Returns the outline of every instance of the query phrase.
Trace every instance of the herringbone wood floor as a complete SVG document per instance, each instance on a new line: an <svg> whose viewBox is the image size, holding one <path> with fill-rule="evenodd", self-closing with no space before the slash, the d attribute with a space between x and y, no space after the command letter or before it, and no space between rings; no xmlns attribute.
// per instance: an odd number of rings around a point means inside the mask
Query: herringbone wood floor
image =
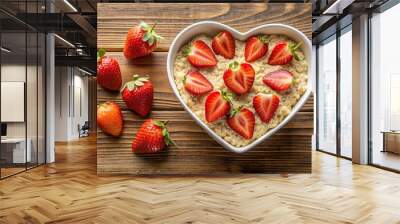
<svg viewBox="0 0 400 224"><path fill-rule="evenodd" d="M313 153L313 173L309 175L246 175L227 177L129 177L125 176L113 177L96 177L96 157L95 138L86 138L85 140L63 144L57 144L57 163L43 166L19 175L0 181L0 223L169 223L174 224L183 223L328 223L400 223L400 175L375 168L366 166L353 165L348 161L317 152Z"/></svg>

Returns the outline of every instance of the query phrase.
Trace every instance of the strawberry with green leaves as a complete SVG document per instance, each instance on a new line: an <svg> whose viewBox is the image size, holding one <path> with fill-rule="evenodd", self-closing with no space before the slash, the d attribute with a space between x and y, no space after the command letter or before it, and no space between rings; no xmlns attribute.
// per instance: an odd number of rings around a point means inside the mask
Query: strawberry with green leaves
<svg viewBox="0 0 400 224"><path fill-rule="evenodd" d="M143 77L138 75L134 75L131 81L127 82L124 86L121 91L123 100L126 104L129 109L135 112L141 116L144 117L148 115L152 107L154 90L152 82L150 81L148 77Z"/></svg>
<svg viewBox="0 0 400 224"><path fill-rule="evenodd" d="M205 103L205 117L206 121L210 123L220 119L230 113L231 107L232 95L225 91L212 91L207 97Z"/></svg>
<svg viewBox="0 0 400 224"><path fill-rule="evenodd" d="M99 49L97 53L97 81L99 85L105 89L113 91L117 91L121 88L122 82L122 80L120 68L118 61L114 58L106 56L105 57L106 51L103 49Z"/></svg>
<svg viewBox="0 0 400 224"><path fill-rule="evenodd" d="M255 77L255 72L251 64L245 63L238 64L240 63L236 61L235 61L231 63L230 62L228 69L224 71L223 79L225 84L229 89L231 91L235 93L236 94L241 95L249 92L251 89L253 85Z"/></svg>
<svg viewBox="0 0 400 224"><path fill-rule="evenodd" d="M297 60L303 60L300 57L297 53L297 51L301 45L301 43L296 44L290 43L286 41L281 41L277 42L272 50L268 60L268 64L273 65L285 65L291 62L293 58L293 57Z"/></svg>
<svg viewBox="0 0 400 224"><path fill-rule="evenodd" d="M132 143L132 151L136 153L155 153L160 151L165 148L165 146L171 145L171 144L175 145L171 138L166 126L167 122L150 119L145 120L145 121L137 132L135 138Z"/></svg>
<svg viewBox="0 0 400 224"><path fill-rule="evenodd" d="M237 108L233 110L232 110L227 120L227 123L229 127L241 136L246 139L251 139L253 136L255 124L255 117L254 113L250 110L241 106Z"/></svg>
<svg viewBox="0 0 400 224"><path fill-rule="evenodd" d="M141 57L146 56L152 53L156 47L158 42L163 38L155 32L156 22L153 26L149 26L146 22L141 22L140 24L128 30L124 46L124 56L128 59L133 59Z"/></svg>

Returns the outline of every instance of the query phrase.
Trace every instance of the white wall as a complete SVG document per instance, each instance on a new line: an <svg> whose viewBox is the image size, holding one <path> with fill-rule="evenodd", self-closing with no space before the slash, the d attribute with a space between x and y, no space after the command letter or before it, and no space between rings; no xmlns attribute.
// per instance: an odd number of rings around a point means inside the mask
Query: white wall
<svg viewBox="0 0 400 224"><path fill-rule="evenodd" d="M6 81L11 81L26 82L25 78L26 72L25 64L21 65L22 64L5 64L1 66L1 81L8 82ZM7 137L25 137L25 122L7 122ZM30 69L28 65L28 70L32 69L32 65ZM6 110L6 108L1 108L2 110ZM36 96L36 91L35 94Z"/></svg>
<svg viewBox="0 0 400 224"><path fill-rule="evenodd" d="M32 161L36 163L36 158L39 158L39 164L44 162L45 145L44 136L45 132L44 127L45 123L43 109L44 111L44 94L45 90L43 88L44 84L43 79L44 75L40 67L29 65L26 68L25 64L11 63L1 65L1 70L2 82L22 82L26 83L26 109L24 105L21 112L24 113L26 112L27 120L20 122L7 122L7 138L25 138L25 134L29 140L30 147L31 149ZM2 112L6 111L11 114L12 112L10 108L1 108ZM40 155L37 157L37 152ZM3 95L2 97L8 97Z"/></svg>
<svg viewBox="0 0 400 224"><path fill-rule="evenodd" d="M85 121L88 121L88 78L81 72L75 68L67 67L56 67L55 96L55 141L69 141L79 138L78 125L83 125Z"/></svg>

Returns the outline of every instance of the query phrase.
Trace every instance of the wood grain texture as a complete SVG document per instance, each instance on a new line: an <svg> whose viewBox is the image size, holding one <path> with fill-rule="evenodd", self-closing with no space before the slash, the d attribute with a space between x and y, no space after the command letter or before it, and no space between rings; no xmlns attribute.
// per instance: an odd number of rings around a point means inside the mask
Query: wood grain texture
<svg viewBox="0 0 400 224"><path fill-rule="evenodd" d="M219 20L243 31L271 21L278 22L276 16L278 10L292 16L280 17L280 22L293 25L310 36L311 22L311 8L309 4L201 4L201 8L198 4L98 4L98 22L99 30L98 41L99 47L116 50L107 54L119 60L123 76L123 82L129 81L133 74L149 75L155 87L155 99L150 117L162 120L169 120L168 126L172 137L179 147L172 147L160 153L151 155L136 155L131 152L131 143L137 131L144 119L129 111L118 93L108 92L98 87L98 103L111 100L117 102L122 108L125 122L123 136L119 138L111 138L105 135L98 128L97 142L98 146L97 161L97 171L99 175L124 174L146 175L150 174L185 175L209 174L246 173L302 173L311 171L311 137L313 130L313 97L310 98L298 114L282 129L272 137L249 152L242 154L231 153L225 150L201 129L184 110L169 85L166 70L166 60L168 47L171 40L181 29L193 22L203 19ZM158 32L166 38L158 51L149 56L132 61L125 60L118 43L130 26L140 21L145 14L159 20ZM270 13L271 7L275 13ZM255 17L254 21L249 19Z"/></svg>
<svg viewBox="0 0 400 224"><path fill-rule="evenodd" d="M96 171L96 138L90 137L73 142L56 144L56 163L45 165L7 179L0 181L0 224L30 223L79 224L91 223L106 224L123 223L138 224L198 224L202 223L219 224L321 224L348 224L352 223L363 224L400 224L400 175L369 166L353 164L349 161L322 153L313 151L312 174L276 175L236 175L220 177L165 177L97 176Z"/></svg>
<svg viewBox="0 0 400 224"><path fill-rule="evenodd" d="M109 51L122 51L126 33L129 28L141 21L152 23L158 20L157 30L165 39L158 46L156 51L168 51L170 44L180 30L193 23L206 20L211 20L220 22L229 25L242 32L247 31L259 25L271 23L283 23L294 27L302 31L310 38L312 33L311 20L312 19L311 10L312 5L308 3L285 4L281 3L178 3L165 3L161 4L147 3L134 4L128 3L98 3L98 24L97 32L98 39L97 43L99 47L105 48Z"/></svg>

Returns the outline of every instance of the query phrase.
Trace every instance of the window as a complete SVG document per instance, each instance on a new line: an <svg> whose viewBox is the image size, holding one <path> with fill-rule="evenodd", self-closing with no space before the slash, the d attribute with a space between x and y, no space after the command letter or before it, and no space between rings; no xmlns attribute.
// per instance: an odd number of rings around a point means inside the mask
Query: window
<svg viewBox="0 0 400 224"><path fill-rule="evenodd" d="M336 153L336 75L336 36L334 36L318 46L318 81L317 88L318 118L317 149L332 153Z"/></svg>
<svg viewBox="0 0 400 224"><path fill-rule="evenodd" d="M373 164L397 170L400 170L400 115L400 103L399 99L400 91L400 72L398 52L400 52L400 47L397 43L400 38L400 33L393 27L397 27L400 20L400 3L382 13L374 14L371 20L371 71L370 84L371 88L370 103L370 118L371 122L370 129L370 140L372 141L370 159Z"/></svg>
<svg viewBox="0 0 400 224"><path fill-rule="evenodd" d="M341 32L340 41L340 106L340 155L345 157L352 158L352 39L351 24Z"/></svg>
<svg viewBox="0 0 400 224"><path fill-rule="evenodd" d="M318 85L317 102L318 130L317 149L347 158L352 158L352 28L350 24L339 32L340 36L334 35L319 44L317 57L318 69Z"/></svg>

